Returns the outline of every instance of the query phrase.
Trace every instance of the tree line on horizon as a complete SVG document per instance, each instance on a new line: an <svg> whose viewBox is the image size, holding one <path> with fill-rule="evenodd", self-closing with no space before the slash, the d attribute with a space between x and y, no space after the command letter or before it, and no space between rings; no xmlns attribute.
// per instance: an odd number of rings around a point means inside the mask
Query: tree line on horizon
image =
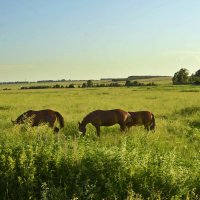
<svg viewBox="0 0 200 200"><path fill-rule="evenodd" d="M112 79L112 82L110 83L94 83L93 80L88 80L80 85L78 85L78 88L100 87L109 87L134 86L154 86L158 85L153 82L150 82L146 84L144 83L142 83L136 80L131 80L129 77L125 79L124 78L125 84L120 84L117 79ZM179 71L175 72L173 77L172 78L172 82L174 85L183 84L189 84L200 85L200 69L198 70L193 74L189 75L190 74L189 70L185 68L181 68ZM70 84L65 86L58 84L56 84L52 86L45 85L29 86L23 86L19 89L38 89L57 88L75 88L75 84L73 83ZM33 83L35 82L22 81L18 81L16 82L1 82L0 84L24 84ZM45 81L38 81L35 83L43 83L47 81ZM60 81L56 81L48 80L51 82L62 82ZM148 78L153 77L157 77L157 76L147 76ZM137 76L137 79L139 79L139 76ZM9 88L7 88L2 89L5 90ZM144 77L146 76L142 76L140 77ZM158 77L162 77L163 76L159 76ZM66 80L63 82L67 82ZM133 77L135 76L130 76ZM64 80L63 78L62 81Z"/></svg>
<svg viewBox="0 0 200 200"><path fill-rule="evenodd" d="M180 70L176 72L172 78L172 81L174 85L181 84L189 84L200 85L200 69L195 72L195 73L190 76L189 74L190 74L189 70L185 68L181 68Z"/></svg>
<svg viewBox="0 0 200 200"><path fill-rule="evenodd" d="M128 86L126 87L133 86L154 86L158 85L153 82L147 83L147 84L139 82L140 81L134 80L130 80L128 77L125 82L125 84L121 84L117 81L109 83L95 83L91 80L87 80L86 82L82 83L82 85L78 85L78 88L82 88L101 87L117 87ZM174 76L172 78L172 82L174 85L181 84L189 84L200 85L200 69L190 76L189 70L185 68L181 68L179 71L175 72ZM53 86L34 86L26 87L24 86L20 88L22 89L38 89L57 88L75 88L75 84L71 83L71 84L65 86L58 84L57 84Z"/></svg>
<svg viewBox="0 0 200 200"><path fill-rule="evenodd" d="M157 85L153 82L148 83L146 84L136 81L134 81L126 80L125 84L121 84L117 82L112 82L107 84L103 83L95 83L91 80L89 80L76 87L80 88L84 88L99 87L115 87L132 86L155 86ZM63 85L58 84L51 86L46 85L30 86L23 86L19 89L25 90L26 89L40 89L57 88L75 88L75 84L71 83L71 84L65 86Z"/></svg>

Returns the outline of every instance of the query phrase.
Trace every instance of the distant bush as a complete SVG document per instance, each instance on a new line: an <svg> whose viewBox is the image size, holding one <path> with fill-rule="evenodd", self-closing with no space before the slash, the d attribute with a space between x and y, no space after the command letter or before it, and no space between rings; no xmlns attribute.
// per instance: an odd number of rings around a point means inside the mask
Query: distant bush
<svg viewBox="0 0 200 200"><path fill-rule="evenodd" d="M57 84L52 87L54 88L61 88L61 85Z"/></svg>
<svg viewBox="0 0 200 200"><path fill-rule="evenodd" d="M200 85L200 70L199 70L194 74L192 74L190 80L191 78L191 82L195 85Z"/></svg>
<svg viewBox="0 0 200 200"><path fill-rule="evenodd" d="M106 87L106 84L99 84L99 87Z"/></svg>
<svg viewBox="0 0 200 200"><path fill-rule="evenodd" d="M87 87L93 87L93 81L92 80L88 80L87 83Z"/></svg>
<svg viewBox="0 0 200 200"><path fill-rule="evenodd" d="M151 83L148 83L145 85L150 86L154 86L158 85L153 82L149 82Z"/></svg>
<svg viewBox="0 0 200 200"><path fill-rule="evenodd" d="M110 82L109 87L120 87L121 85L117 82L113 82L115 83L111 83Z"/></svg>
<svg viewBox="0 0 200 200"><path fill-rule="evenodd" d="M126 86L131 86L131 81L130 80L126 80L125 85Z"/></svg>
<svg viewBox="0 0 200 200"><path fill-rule="evenodd" d="M197 80L192 83L195 85L200 85L200 80Z"/></svg>
<svg viewBox="0 0 200 200"><path fill-rule="evenodd" d="M87 86L86 82L85 84L84 82L82 85L82 88L86 88Z"/></svg>
<svg viewBox="0 0 200 200"><path fill-rule="evenodd" d="M125 86L155 86L157 85L153 82L147 83L148 84L141 83L137 81L135 81L131 82L130 80L126 80Z"/></svg>
<svg viewBox="0 0 200 200"><path fill-rule="evenodd" d="M75 88L75 85L73 84L69 84L68 88Z"/></svg>
<svg viewBox="0 0 200 200"><path fill-rule="evenodd" d="M93 86L95 87L121 87L122 85L117 82L112 82L114 83L106 84L97 84Z"/></svg>

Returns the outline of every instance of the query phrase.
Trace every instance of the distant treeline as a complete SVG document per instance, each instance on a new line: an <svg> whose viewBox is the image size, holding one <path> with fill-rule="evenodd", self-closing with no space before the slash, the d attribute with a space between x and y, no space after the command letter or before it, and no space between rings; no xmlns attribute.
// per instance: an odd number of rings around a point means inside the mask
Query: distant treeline
<svg viewBox="0 0 200 200"><path fill-rule="evenodd" d="M0 82L0 84L27 84L32 82L24 81L17 81L15 82Z"/></svg>
<svg viewBox="0 0 200 200"><path fill-rule="evenodd" d="M28 86L23 86L19 89L23 89L21 90L26 89L44 89L51 88L51 86L32 86L26 87Z"/></svg>
<svg viewBox="0 0 200 200"><path fill-rule="evenodd" d="M21 81L7 82L0 82L0 84L22 84L37 83L45 83L60 82L69 82L72 80L68 80L63 79L59 80L46 80L32 81Z"/></svg>
<svg viewBox="0 0 200 200"><path fill-rule="evenodd" d="M42 85L36 86L32 86L26 87L28 86L23 86L19 89L25 90L23 89L41 89L56 88L75 88L74 84L70 84L65 86L57 84L52 86Z"/></svg>
<svg viewBox="0 0 200 200"><path fill-rule="evenodd" d="M157 85L153 82L147 83L147 84L136 81L133 81L133 82L129 80L126 80L125 84L121 84L117 82L113 82L108 84L92 84L94 83L90 80L86 81L88 82L82 84L82 88L91 87L116 87L131 86L155 86Z"/></svg>
<svg viewBox="0 0 200 200"><path fill-rule="evenodd" d="M101 78L100 80L115 81L117 82L120 81L132 80L145 79L156 78L171 77L169 76L157 76L159 75L155 76L149 76L151 75L147 76L130 76L127 78Z"/></svg>
<svg viewBox="0 0 200 200"><path fill-rule="evenodd" d="M63 79L59 79L61 80L46 80L30 81L22 81L6 82L0 82L0 84L21 84L38 83L44 83L61 82L73 82L88 81L86 80L73 80L67 79L69 80ZM99 80L107 80L115 82L121 81L132 80L144 79L155 78L166 77L170 77L168 76L130 76L127 78L102 78Z"/></svg>
<svg viewBox="0 0 200 200"><path fill-rule="evenodd" d="M45 83L48 82L46 83L51 82L66 82L70 80L62 79L60 80L40 80L36 82L39 83Z"/></svg>
<svg viewBox="0 0 200 200"><path fill-rule="evenodd" d="M171 76L130 76L126 79L131 80L144 79L157 78L169 77Z"/></svg>
<svg viewBox="0 0 200 200"><path fill-rule="evenodd" d="M74 84L70 84L65 86L63 85L58 84L51 86L44 85L36 86L32 86L26 87L28 86L23 86L19 89L25 90L26 89L40 89L57 88L76 88L74 87L83 88L100 87L114 87L135 86L155 86L157 85L153 82L147 83L141 83L137 81L135 81L131 82L130 80L126 80L125 84L121 84L117 82L107 83L109 84L102 83L98 83L94 84L92 80L87 80L89 81L85 82L81 85L74 86L76 85Z"/></svg>
<svg viewBox="0 0 200 200"><path fill-rule="evenodd" d="M127 80L125 84L125 86L156 86L156 84L154 82L146 83L147 84L136 81L131 82L130 80Z"/></svg>

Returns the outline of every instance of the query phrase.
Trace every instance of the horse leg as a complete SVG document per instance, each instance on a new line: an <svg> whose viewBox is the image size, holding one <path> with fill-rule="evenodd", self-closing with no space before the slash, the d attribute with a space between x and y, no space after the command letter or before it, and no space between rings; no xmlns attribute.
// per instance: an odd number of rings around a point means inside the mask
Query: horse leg
<svg viewBox="0 0 200 200"><path fill-rule="evenodd" d="M148 133L150 131L150 127L148 125L144 125L146 131L147 129Z"/></svg>
<svg viewBox="0 0 200 200"><path fill-rule="evenodd" d="M119 124L120 126L120 131L122 132L126 130L126 125L124 124Z"/></svg>
<svg viewBox="0 0 200 200"><path fill-rule="evenodd" d="M130 130L131 126L126 126L128 131Z"/></svg>
<svg viewBox="0 0 200 200"><path fill-rule="evenodd" d="M100 137L100 126L95 126L96 130L97 136Z"/></svg>
<svg viewBox="0 0 200 200"><path fill-rule="evenodd" d="M57 126L54 127L54 126L56 119L57 118L50 120L49 125L49 127L53 129L54 131L54 133L58 133L59 132L59 128L55 127Z"/></svg>
<svg viewBox="0 0 200 200"><path fill-rule="evenodd" d="M54 121L53 123L52 121L48 123L49 127L52 128L54 127Z"/></svg>

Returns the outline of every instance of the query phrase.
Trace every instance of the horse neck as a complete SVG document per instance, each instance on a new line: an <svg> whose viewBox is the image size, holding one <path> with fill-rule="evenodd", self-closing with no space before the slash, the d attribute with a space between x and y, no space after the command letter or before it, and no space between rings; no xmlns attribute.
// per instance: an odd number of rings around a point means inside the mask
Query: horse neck
<svg viewBox="0 0 200 200"><path fill-rule="evenodd" d="M29 117L28 112L24 112L26 113L21 114L15 121L18 123L22 122L24 120L28 117Z"/></svg>
<svg viewBox="0 0 200 200"><path fill-rule="evenodd" d="M85 126L89 123L91 122L90 119L89 115L88 117L87 115L82 121L81 125L82 124L84 126Z"/></svg>
<svg viewBox="0 0 200 200"><path fill-rule="evenodd" d="M22 120L24 117L24 113L20 115L16 120L17 121Z"/></svg>

